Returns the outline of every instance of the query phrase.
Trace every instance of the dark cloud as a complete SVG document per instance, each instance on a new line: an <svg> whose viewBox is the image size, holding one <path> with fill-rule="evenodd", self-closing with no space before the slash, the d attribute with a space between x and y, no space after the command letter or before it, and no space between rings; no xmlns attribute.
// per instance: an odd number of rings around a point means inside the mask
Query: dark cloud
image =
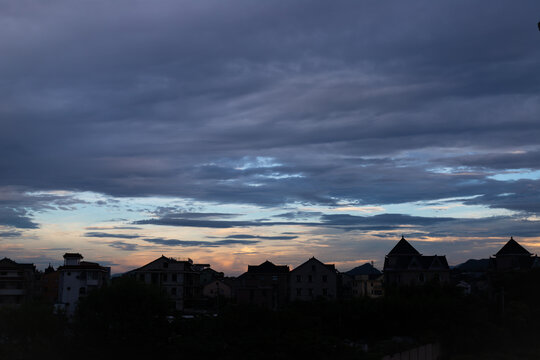
<svg viewBox="0 0 540 360"><path fill-rule="evenodd" d="M4 207L4 208L0 207L0 225L7 226L24 229L35 229L40 226L32 220L28 213L25 209L21 209Z"/></svg>
<svg viewBox="0 0 540 360"><path fill-rule="evenodd" d="M141 220L135 221L134 224L147 225L149 224L154 225L172 226L187 227L219 228L248 227L272 226L287 225L317 225L317 223L284 222L248 221L250 220L242 221L231 221L209 220L197 220L178 218L170 218L166 217L164 218L160 218Z"/></svg>
<svg viewBox="0 0 540 360"><path fill-rule="evenodd" d="M439 217L427 217L413 216L401 214L383 214L371 216L357 216L345 214L338 214L336 215L323 215L321 219L325 225L428 225L455 220L455 218Z"/></svg>
<svg viewBox="0 0 540 360"><path fill-rule="evenodd" d="M238 1L231 5L212 1L204 6L187 2L154 4L98 1L75 7L62 0L46 6L9 5L2 13L10 27L2 29L3 56L0 65L2 103L0 185L26 186L35 189L89 190L116 196L175 196L222 203L247 203L270 206L299 202L334 205L341 199L357 200L361 203L383 204L489 193L505 184L484 181L486 174L451 176L431 173L427 168L444 164L500 169L516 165L536 168L533 160L538 151L539 75L536 68L540 54L536 33L529 27L540 9L536 1L525 1L517 10L509 4L407 2L331 4L323 1L273 2ZM528 147L525 155L492 155L522 149ZM443 160L427 163L420 150ZM486 155L464 155L475 151Z"/></svg>
<svg viewBox="0 0 540 360"><path fill-rule="evenodd" d="M140 235L130 234L107 233L101 232L87 232L83 235L86 237L103 238L113 238L130 239L134 239L142 237Z"/></svg>
<svg viewBox="0 0 540 360"><path fill-rule="evenodd" d="M118 226L106 227L92 226L90 227L85 227L86 230L138 230L142 229L142 227L130 226Z"/></svg>
<svg viewBox="0 0 540 360"><path fill-rule="evenodd" d="M275 1L184 1L159 3L98 0L80 4L59 0L48 3L16 2L0 5L0 77L0 225L18 229L38 229L37 212L57 209L74 210L84 202L67 195L40 193L48 190L91 191L115 197L93 201L92 206L117 206L127 197L175 197L213 204L252 204L262 207L286 206L287 210L269 220L237 220L241 214L206 212L203 206L161 207L132 226L87 228L86 237L136 239L139 235L117 233L111 230L135 230L147 224L221 229L289 225L312 226L313 240L339 245L341 240L331 236L372 236L378 240L351 247L369 255L392 247L388 240L402 232L419 240L435 237L537 236L537 222L513 216L473 219L385 214L373 216L338 215L294 210L298 206L384 205L458 198L464 204L517 212L523 217L540 213L540 180L501 181L492 176L510 169L539 169L540 49L535 26L540 7L537 0L522 1L519 6L503 2L432 2L423 0L379 2ZM296 236L239 235L216 241L198 241L152 238L144 240L155 245L212 247L292 239ZM107 245L132 252L142 246L115 240ZM492 240L476 240L468 246L494 248ZM431 252L433 243L417 241ZM464 251L466 243L451 244Z"/></svg>
<svg viewBox="0 0 540 360"><path fill-rule="evenodd" d="M33 221L33 217L35 213L49 210L75 210L77 205L88 203L69 194L61 195L46 193L33 192L28 188L17 186L4 186L0 185L0 225L9 226L24 229L34 229L39 228L39 224Z"/></svg>
<svg viewBox="0 0 540 360"><path fill-rule="evenodd" d="M288 212L275 215L273 217L283 218L289 220L307 220L312 218L321 216L322 214L321 212L299 211L295 211L291 212Z"/></svg>
<svg viewBox="0 0 540 360"><path fill-rule="evenodd" d="M191 247L216 247L234 245L240 244L243 245L251 245L259 243L259 241L249 240L237 240L231 239L215 241L199 241L181 240L175 239L153 238L145 238L144 241L155 244L160 245L170 246Z"/></svg>
<svg viewBox="0 0 540 360"><path fill-rule="evenodd" d="M121 241L116 241L108 243L109 246L113 248L125 251L134 251L138 250L138 245L136 244L128 243Z"/></svg>
<svg viewBox="0 0 540 360"><path fill-rule="evenodd" d="M157 207L153 212L154 215L164 218L172 218L195 219L221 219L234 218L243 214L223 213L195 212L175 207Z"/></svg>
<svg viewBox="0 0 540 360"><path fill-rule="evenodd" d="M498 152L491 153L475 154L463 156L459 156L447 159L438 159L439 162L443 163L447 163L454 166L461 166L475 168L484 168L497 170L516 169L540 169L540 164L538 160L540 157L540 151L520 151L518 152L496 153Z"/></svg>
<svg viewBox="0 0 540 360"><path fill-rule="evenodd" d="M225 238L230 239L252 239L271 240L292 240L298 238L298 236L263 236L255 235L241 234L238 234L234 235L230 235Z"/></svg>
<svg viewBox="0 0 540 360"><path fill-rule="evenodd" d="M22 234L22 232L18 231L0 231L0 237L20 237Z"/></svg>

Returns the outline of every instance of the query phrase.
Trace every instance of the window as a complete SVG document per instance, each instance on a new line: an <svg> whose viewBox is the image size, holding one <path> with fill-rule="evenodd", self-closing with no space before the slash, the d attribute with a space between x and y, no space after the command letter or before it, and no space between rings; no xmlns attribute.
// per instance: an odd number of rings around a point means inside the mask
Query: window
<svg viewBox="0 0 540 360"><path fill-rule="evenodd" d="M79 290L79 295L85 295L86 293L86 289L85 287L81 287Z"/></svg>
<svg viewBox="0 0 540 360"><path fill-rule="evenodd" d="M296 294L297 296L301 296L302 294L302 290L301 288L297 288L296 290Z"/></svg>
<svg viewBox="0 0 540 360"><path fill-rule="evenodd" d="M312 267L312 272L316 272L316 267L317 266L313 265L312 265L311 269Z"/></svg>
<svg viewBox="0 0 540 360"><path fill-rule="evenodd" d="M327 296L328 290L327 292L327 288L323 288L322 292L324 296Z"/></svg>
<svg viewBox="0 0 540 360"><path fill-rule="evenodd" d="M425 276L422 272L419 276L419 280L420 282L424 282L425 280Z"/></svg>
<svg viewBox="0 0 540 360"><path fill-rule="evenodd" d="M278 281L278 276L277 275L273 275L272 277L272 281Z"/></svg>
<svg viewBox="0 0 540 360"><path fill-rule="evenodd" d="M70 291L71 289L71 287L67 287L67 291Z"/></svg>
<svg viewBox="0 0 540 360"><path fill-rule="evenodd" d="M163 263L163 268L168 268L168 263L166 262Z"/></svg>
<svg viewBox="0 0 540 360"><path fill-rule="evenodd" d="M322 277L322 281L326 283L327 281L327 275L323 275Z"/></svg>
<svg viewBox="0 0 540 360"><path fill-rule="evenodd" d="M310 274L308 277L308 282L311 283L312 283L312 277Z"/></svg>
<svg viewBox="0 0 540 360"><path fill-rule="evenodd" d="M172 295L176 295L177 294L177 290L174 286L172 289L171 287L171 293Z"/></svg>
<svg viewBox="0 0 540 360"><path fill-rule="evenodd" d="M297 275L296 278L296 282L300 283L301 281L301 275Z"/></svg>
<svg viewBox="0 0 540 360"><path fill-rule="evenodd" d="M313 289L311 288L309 288L308 291L309 296L313 296Z"/></svg>
<svg viewBox="0 0 540 360"><path fill-rule="evenodd" d="M67 276L71 276L71 272L67 272Z"/></svg>
<svg viewBox="0 0 540 360"><path fill-rule="evenodd" d="M172 274L172 280L173 282L177 282L177 274Z"/></svg>

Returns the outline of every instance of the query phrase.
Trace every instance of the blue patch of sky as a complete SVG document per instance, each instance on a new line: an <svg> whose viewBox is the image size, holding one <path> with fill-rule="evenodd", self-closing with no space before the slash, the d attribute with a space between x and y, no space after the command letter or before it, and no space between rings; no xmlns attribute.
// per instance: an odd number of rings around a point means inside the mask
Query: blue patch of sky
<svg viewBox="0 0 540 360"><path fill-rule="evenodd" d="M525 179L530 180L536 180L540 179L540 170L520 169L511 169L513 170L508 170L503 173L496 174L494 175L488 176L488 178L500 181L513 181Z"/></svg>

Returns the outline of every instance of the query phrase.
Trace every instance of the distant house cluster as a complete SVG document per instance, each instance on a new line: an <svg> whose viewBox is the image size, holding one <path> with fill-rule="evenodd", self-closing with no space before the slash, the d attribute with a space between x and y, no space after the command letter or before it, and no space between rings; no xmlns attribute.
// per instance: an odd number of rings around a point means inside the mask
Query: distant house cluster
<svg viewBox="0 0 540 360"><path fill-rule="evenodd" d="M313 257L292 269L287 265L277 265L268 260L259 265L249 265L246 272L235 278L229 277L211 268L210 264L198 264L189 259L178 259L162 256L141 267L132 270L122 275L159 288L168 295L174 308L181 311L196 309L204 303L204 299L222 299L242 305L252 305L275 309L293 301L332 300L359 297L375 298L384 296L385 289L404 286L411 287L429 284L453 284L470 294L472 287L482 288L490 274L531 270L540 267L540 259L511 238L492 258L479 260L470 260L451 271L445 255L424 255L418 252L403 236L386 256L382 272L375 268L372 263L367 263L346 272L339 272L333 264L326 264ZM33 264L18 263L8 258L0 259L0 306L15 306L38 298L54 304L59 311L64 311L69 315L73 314L80 299L93 290L111 283L111 269L94 262L83 261L80 253L65 253L64 264L56 269L50 266L42 272L37 271Z"/></svg>

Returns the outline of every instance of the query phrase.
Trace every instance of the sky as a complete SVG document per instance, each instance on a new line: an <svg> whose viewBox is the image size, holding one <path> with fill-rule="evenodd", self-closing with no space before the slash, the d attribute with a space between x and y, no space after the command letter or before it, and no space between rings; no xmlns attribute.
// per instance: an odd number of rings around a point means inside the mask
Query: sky
<svg viewBox="0 0 540 360"><path fill-rule="evenodd" d="M112 267L113 274L131 270L162 255L209 264L228 275L237 275L266 260L295 267L314 256L345 271L371 260L381 269L385 256L403 235L424 255L445 255L451 265L493 255L511 236L533 253L540 253L540 34L536 25L540 19L539 1L386 1L184 0L128 1L8 0L0 1L0 257L37 264L38 269L61 265L64 252L80 252L85 259Z"/></svg>

